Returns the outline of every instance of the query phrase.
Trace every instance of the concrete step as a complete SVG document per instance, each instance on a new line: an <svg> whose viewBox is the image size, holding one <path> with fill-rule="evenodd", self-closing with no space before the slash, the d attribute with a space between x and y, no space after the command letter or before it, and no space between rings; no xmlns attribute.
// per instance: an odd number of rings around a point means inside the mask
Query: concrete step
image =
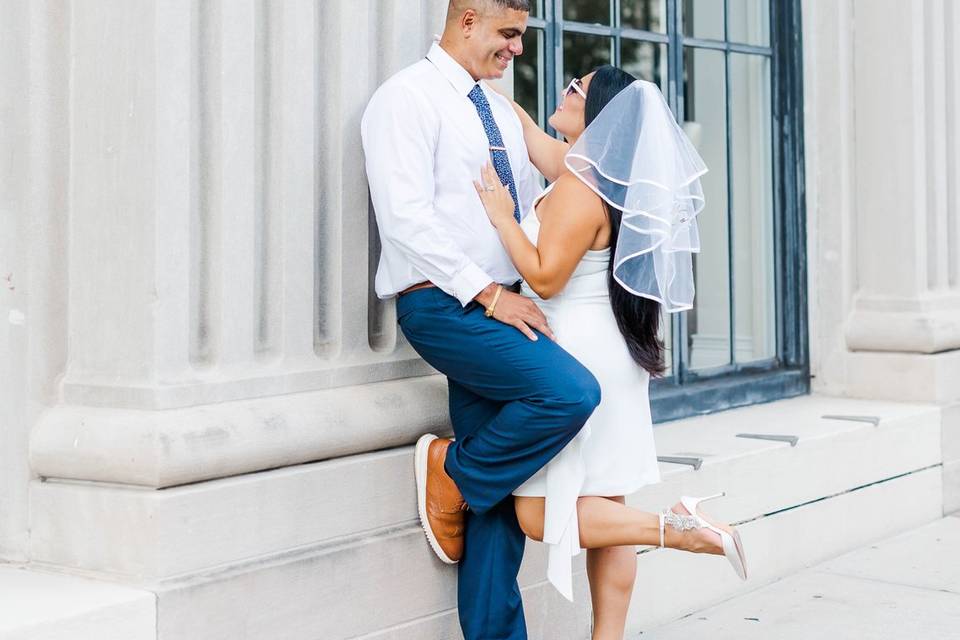
<svg viewBox="0 0 960 640"><path fill-rule="evenodd" d="M801 506L752 519L738 526L746 553L749 574L746 582L738 578L726 558L719 556L686 553L670 549L656 549L640 553L638 559L638 579L628 617L628 632L633 633L644 632L659 625L752 590L849 551L940 518L940 469L932 468L874 484Z"/></svg>
<svg viewBox="0 0 960 640"><path fill-rule="evenodd" d="M91 579L45 572L20 566L0 565L0 640L156 640L156 596L148 591Z"/></svg>
<svg viewBox="0 0 960 640"><path fill-rule="evenodd" d="M846 638L869 638L873 640L898 640L902 638L924 638L928 640L954 640L960 627L960 555L955 552L960 543L960 517L946 517L902 534L869 545L790 575L761 588L687 615L681 619L649 629L641 635L631 636L633 640L673 640L701 637L716 640L804 640L817 637Z"/></svg>
<svg viewBox="0 0 960 640"><path fill-rule="evenodd" d="M433 559L416 522L411 446L397 449L160 490L147 490L90 483L36 482L31 487L33 556L50 564L106 574L157 593L157 637L161 640L246 638L408 640L460 638L456 618L456 572ZM739 523L750 563L751 580L741 584L723 558L647 548L638 550L639 574L629 621L630 632L643 631L883 537L941 517L943 508L940 409L932 406L807 396L659 425L655 430L658 455L699 457L700 468L662 462L663 482L644 488L629 498L630 504L653 512L676 501L679 495L705 495L724 489L728 496L710 503L706 511L718 519ZM546 581L543 546L530 542L521 577L531 639L589 637L589 600L581 553L575 565L575 604L568 604ZM737 437L738 432L797 436L797 443ZM823 416L875 416L871 421Z"/></svg>

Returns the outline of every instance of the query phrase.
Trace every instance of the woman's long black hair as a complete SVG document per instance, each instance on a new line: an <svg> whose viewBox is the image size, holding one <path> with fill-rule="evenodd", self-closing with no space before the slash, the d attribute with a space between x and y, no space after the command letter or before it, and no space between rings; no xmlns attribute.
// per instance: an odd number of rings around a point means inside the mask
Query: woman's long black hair
<svg viewBox="0 0 960 640"><path fill-rule="evenodd" d="M622 216L622 211L605 203L611 220L610 255L607 278L611 305L620 331L634 360L654 377L661 377L665 372L663 343L657 336L660 320L660 304L655 300L631 294L614 279L613 272L618 237ZM594 70L594 74L588 87L585 108L585 125L589 125L612 98L637 79L633 75L610 65L603 65Z"/></svg>

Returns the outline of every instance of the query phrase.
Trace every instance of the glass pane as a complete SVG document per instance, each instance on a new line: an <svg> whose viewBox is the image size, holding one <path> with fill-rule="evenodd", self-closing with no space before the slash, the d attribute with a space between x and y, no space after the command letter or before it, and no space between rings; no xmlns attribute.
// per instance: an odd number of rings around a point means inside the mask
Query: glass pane
<svg viewBox="0 0 960 640"><path fill-rule="evenodd" d="M682 0L682 12L683 34L689 37L720 40L724 39L724 0Z"/></svg>
<svg viewBox="0 0 960 640"><path fill-rule="evenodd" d="M541 8L542 0L530 0L530 8L529 17L542 17L542 12Z"/></svg>
<svg viewBox="0 0 960 640"><path fill-rule="evenodd" d="M773 357L776 353L773 227L771 85L769 59L763 56L731 54L730 62L731 84L731 154L733 238L734 258L735 359L740 363Z"/></svg>
<svg viewBox="0 0 960 640"><path fill-rule="evenodd" d="M736 42L765 46L769 44L769 0L729 0L728 28L729 40Z"/></svg>
<svg viewBox="0 0 960 640"><path fill-rule="evenodd" d="M667 367L662 377L668 377L674 374L673 362L674 356L674 352L672 342L672 321L676 314L668 313L664 312L661 306L661 314L660 325L657 336L662 340L664 348L664 362Z"/></svg>
<svg viewBox="0 0 960 640"><path fill-rule="evenodd" d="M710 170L701 179L706 205L697 218L702 251L693 258L696 291L693 309L687 313L689 369L702 369L728 364L730 359L729 286L727 199L727 165L725 61L724 52L686 47L684 54L684 129Z"/></svg>
<svg viewBox="0 0 960 640"><path fill-rule="evenodd" d="M666 0L621 0L621 27L660 32L666 32Z"/></svg>
<svg viewBox="0 0 960 640"><path fill-rule="evenodd" d="M523 54L514 58L514 98L542 127L544 114L543 103L543 90L546 85L544 76L545 70L544 61L545 57L543 32L539 29L528 28L522 37Z"/></svg>
<svg viewBox="0 0 960 640"><path fill-rule="evenodd" d="M611 0L564 0L563 5L563 19L566 21L572 21L585 23L609 25L611 13L610 6Z"/></svg>
<svg viewBox="0 0 960 640"><path fill-rule="evenodd" d="M666 95L667 71L667 45L649 42L621 39L621 65L624 70L638 78L659 84L662 92Z"/></svg>
<svg viewBox="0 0 960 640"><path fill-rule="evenodd" d="M564 84L568 83L574 76L581 77L601 65L611 63L612 39L604 36L589 35L573 33L564 33L563 46Z"/></svg>

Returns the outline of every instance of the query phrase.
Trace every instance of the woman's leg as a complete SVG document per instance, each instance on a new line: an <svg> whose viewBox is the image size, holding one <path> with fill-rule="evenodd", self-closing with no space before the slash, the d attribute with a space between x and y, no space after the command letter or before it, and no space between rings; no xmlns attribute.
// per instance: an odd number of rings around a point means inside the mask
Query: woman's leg
<svg viewBox="0 0 960 640"><path fill-rule="evenodd" d="M631 545L659 545L659 518L657 514L641 511L603 497L581 496L577 504L581 548L590 549ZM720 535L704 527L681 532L666 524L664 530L664 546L698 553L723 554ZM515 496L515 507L520 525L526 535L535 540L543 540L544 498ZM680 515L688 513L679 501L672 510ZM718 527L732 532L732 528L717 522Z"/></svg>
<svg viewBox="0 0 960 640"><path fill-rule="evenodd" d="M633 545L587 549L586 564L593 610L593 627L592 640L622 640L624 632L626 617L636 577L637 563L636 549ZM621 496L606 498L623 505L625 499Z"/></svg>

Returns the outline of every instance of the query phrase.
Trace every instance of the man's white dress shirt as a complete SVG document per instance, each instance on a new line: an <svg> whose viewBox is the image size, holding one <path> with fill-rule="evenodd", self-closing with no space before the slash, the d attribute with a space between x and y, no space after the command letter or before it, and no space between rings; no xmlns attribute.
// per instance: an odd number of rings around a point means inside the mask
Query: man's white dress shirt
<svg viewBox="0 0 960 640"><path fill-rule="evenodd" d="M476 108L467 95L477 83L438 43L433 44L425 58L395 74L374 93L363 115L361 127L367 174L382 246L375 286L379 298L390 298L411 285L429 280L466 306L489 282L511 284L520 278L487 215L473 185L485 163L491 160L488 140ZM510 102L481 83L506 147L516 185L521 215L526 215L538 188L523 139L522 126Z"/></svg>

